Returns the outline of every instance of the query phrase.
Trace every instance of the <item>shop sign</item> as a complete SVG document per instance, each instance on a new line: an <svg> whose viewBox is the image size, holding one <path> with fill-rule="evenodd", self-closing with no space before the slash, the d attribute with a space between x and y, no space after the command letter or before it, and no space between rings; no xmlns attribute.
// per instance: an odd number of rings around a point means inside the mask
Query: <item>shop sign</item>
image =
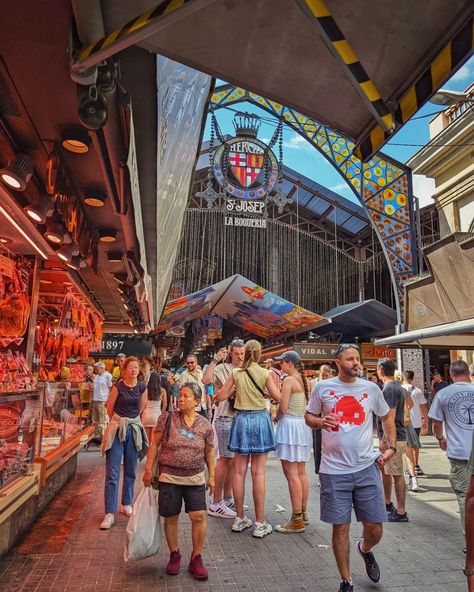
<svg viewBox="0 0 474 592"><path fill-rule="evenodd" d="M311 360L330 361L335 359L335 353L338 347L338 344L317 343L311 343L307 344L294 344L293 350L299 354L302 360Z"/></svg>
<svg viewBox="0 0 474 592"><path fill-rule="evenodd" d="M396 361L396 350L392 349L365 343L361 345L361 358L364 362L369 361L376 361L383 358L388 358Z"/></svg>
<svg viewBox="0 0 474 592"><path fill-rule="evenodd" d="M225 225L228 226L235 226L233 227L239 226L257 228L266 228L267 223L266 219L246 218L241 218L226 216L225 219Z"/></svg>
<svg viewBox="0 0 474 592"><path fill-rule="evenodd" d="M20 420L20 414L19 410L14 407L10 406L0 406L0 439L7 439L11 438L17 434L19 428Z"/></svg>
<svg viewBox="0 0 474 592"><path fill-rule="evenodd" d="M147 338L129 337L127 335L115 334L104 334L101 352L98 353L102 357L114 357L120 353L122 353L128 356L137 356L150 355L152 351L152 340Z"/></svg>

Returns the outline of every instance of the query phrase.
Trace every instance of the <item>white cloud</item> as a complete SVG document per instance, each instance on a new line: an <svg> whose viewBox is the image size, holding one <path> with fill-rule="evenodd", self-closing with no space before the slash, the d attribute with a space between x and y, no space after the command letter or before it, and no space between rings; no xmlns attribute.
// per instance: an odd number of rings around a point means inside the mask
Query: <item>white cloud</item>
<svg viewBox="0 0 474 592"><path fill-rule="evenodd" d="M339 183L329 187L329 189L335 192L339 192L344 190L348 188L347 183L343 182Z"/></svg>
<svg viewBox="0 0 474 592"><path fill-rule="evenodd" d="M314 147L304 138L300 134L292 133L288 138L284 140L283 144L284 148L291 150L302 150L310 152L314 152Z"/></svg>
<svg viewBox="0 0 474 592"><path fill-rule="evenodd" d="M448 82L471 82L474 77L474 62L471 60L464 64L451 78Z"/></svg>
<svg viewBox="0 0 474 592"><path fill-rule="evenodd" d="M427 177L423 175L419 175L413 174L413 192L416 197L418 197L420 206L421 207L428 205L433 204L433 195L435 191L435 183L434 179Z"/></svg>

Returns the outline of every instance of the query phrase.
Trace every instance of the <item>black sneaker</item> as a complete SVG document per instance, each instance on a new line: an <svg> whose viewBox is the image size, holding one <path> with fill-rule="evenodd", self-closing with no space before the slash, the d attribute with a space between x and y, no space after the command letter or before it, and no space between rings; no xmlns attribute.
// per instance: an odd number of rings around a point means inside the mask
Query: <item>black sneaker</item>
<svg viewBox="0 0 474 592"><path fill-rule="evenodd" d="M342 580L340 584L339 592L353 592L354 590L353 584L347 581L348 580Z"/></svg>
<svg viewBox="0 0 474 592"><path fill-rule="evenodd" d="M374 555L371 551L367 552L363 552L361 549L360 544L361 541L357 541L357 549L359 553L362 557L364 561L367 575L372 582L378 583L380 579L380 570Z"/></svg>
<svg viewBox="0 0 474 592"><path fill-rule="evenodd" d="M403 514L399 514L396 510L388 515L388 521L391 522L409 522L409 519L406 512Z"/></svg>
<svg viewBox="0 0 474 592"><path fill-rule="evenodd" d="M396 512L396 509L393 503L391 501L389 504L385 504L386 510L388 514L391 513Z"/></svg>

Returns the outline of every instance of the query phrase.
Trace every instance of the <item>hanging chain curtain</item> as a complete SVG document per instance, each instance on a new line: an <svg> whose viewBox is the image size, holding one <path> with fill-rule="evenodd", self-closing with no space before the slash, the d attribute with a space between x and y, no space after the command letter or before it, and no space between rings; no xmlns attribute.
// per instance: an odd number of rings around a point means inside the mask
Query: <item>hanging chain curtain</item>
<svg viewBox="0 0 474 592"><path fill-rule="evenodd" d="M374 257L366 261L359 261L341 250L306 232L276 221L267 220L267 229L258 230L253 228L225 226L223 211L197 209L188 209L177 264L174 271L174 287L182 294L189 294L238 273L276 294L309 310L322 313L338 305L359 300L359 273L366 281L370 272L384 265L383 257Z"/></svg>

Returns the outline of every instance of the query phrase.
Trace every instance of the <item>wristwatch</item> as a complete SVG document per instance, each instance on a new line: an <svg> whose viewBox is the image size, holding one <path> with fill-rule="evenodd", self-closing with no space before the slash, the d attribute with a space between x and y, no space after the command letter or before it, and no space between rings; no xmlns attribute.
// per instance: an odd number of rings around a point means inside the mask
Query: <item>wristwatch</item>
<svg viewBox="0 0 474 592"><path fill-rule="evenodd" d="M464 575L467 577L474 576L474 568L464 568L463 571Z"/></svg>

